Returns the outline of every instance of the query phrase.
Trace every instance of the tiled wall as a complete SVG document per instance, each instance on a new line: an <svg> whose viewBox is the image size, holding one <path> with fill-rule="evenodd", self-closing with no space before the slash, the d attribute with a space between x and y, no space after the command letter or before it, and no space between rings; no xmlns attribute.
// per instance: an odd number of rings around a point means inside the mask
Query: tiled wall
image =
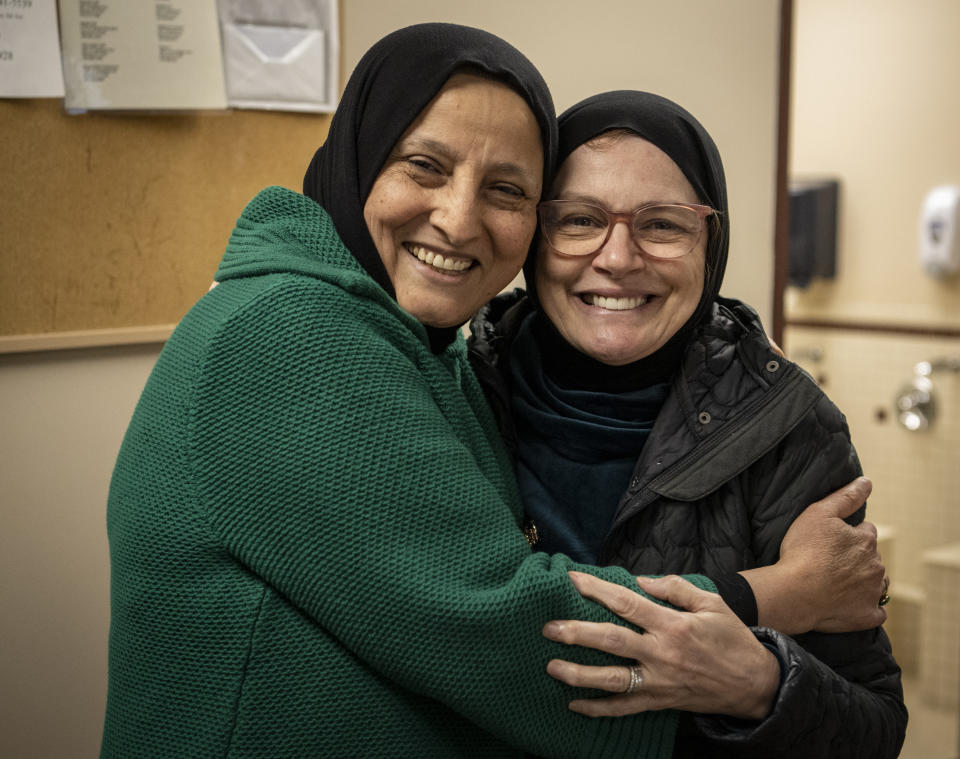
<svg viewBox="0 0 960 759"><path fill-rule="evenodd" d="M935 373L932 378L938 409L937 418L925 432L909 432L897 423L894 402L899 389L912 378L915 363L948 355L960 355L960 340L887 335L855 331L825 330L791 327L785 332L786 353L813 375L846 416L865 471L875 484L868 511L872 521L895 529L895 582L923 583L922 552L928 549L960 541L960 373ZM823 353L819 362L805 357L814 349Z"/></svg>
<svg viewBox="0 0 960 759"><path fill-rule="evenodd" d="M890 619L887 626L898 658L906 673L918 672L925 702L956 710L960 691L960 373L935 372L932 376L937 411L935 420L925 432L909 432L897 422L896 398L900 389L913 378L915 363L947 356L960 356L960 339L925 338L854 331L788 327L785 336L785 352L813 375L846 416L866 474L875 482L868 508L868 519L885 528L880 546L892 580Z"/></svg>
<svg viewBox="0 0 960 759"><path fill-rule="evenodd" d="M921 692L925 701L932 705L956 711L960 705L960 689L957 684L960 673L960 593L960 542L951 546L926 552L924 556L926 598L921 620L920 673Z"/></svg>

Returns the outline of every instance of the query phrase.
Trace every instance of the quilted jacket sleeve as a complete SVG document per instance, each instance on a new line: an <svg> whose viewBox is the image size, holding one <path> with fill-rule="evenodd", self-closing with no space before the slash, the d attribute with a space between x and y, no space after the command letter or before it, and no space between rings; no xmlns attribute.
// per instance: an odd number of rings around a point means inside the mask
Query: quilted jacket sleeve
<svg viewBox="0 0 960 759"><path fill-rule="evenodd" d="M898 757L904 738L907 714L903 701L899 667L894 662L886 634L881 628L861 633L830 635L811 633L794 639L765 628L755 628L756 635L763 642L775 647L783 667L782 684L773 712L764 721L750 725L702 715L696 719L700 732L724 751L716 756L844 759L881 759Z"/></svg>
<svg viewBox="0 0 960 759"><path fill-rule="evenodd" d="M703 716L696 718L700 732L734 756L852 759L895 759L903 743L907 719L899 667L894 660L888 638L882 628L846 634L807 633L793 638L757 627L758 638L775 646L784 669L781 689L772 714L760 724L749 725ZM751 467L746 479L756 505L752 513L755 551L761 565L776 562L780 542L791 522L806 505L825 496L861 473L842 413L824 396L777 448ZM847 520L857 524L864 519L864 508Z"/></svg>

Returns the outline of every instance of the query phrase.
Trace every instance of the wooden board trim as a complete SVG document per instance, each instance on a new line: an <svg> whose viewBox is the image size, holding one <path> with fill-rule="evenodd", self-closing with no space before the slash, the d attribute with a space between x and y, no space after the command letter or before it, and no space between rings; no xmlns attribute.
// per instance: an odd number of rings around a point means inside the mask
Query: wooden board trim
<svg viewBox="0 0 960 759"><path fill-rule="evenodd" d="M0 336L0 354L25 353L58 350L127 345L164 343L171 335L176 324L138 327L72 331L43 334L32 334L8 336Z"/></svg>

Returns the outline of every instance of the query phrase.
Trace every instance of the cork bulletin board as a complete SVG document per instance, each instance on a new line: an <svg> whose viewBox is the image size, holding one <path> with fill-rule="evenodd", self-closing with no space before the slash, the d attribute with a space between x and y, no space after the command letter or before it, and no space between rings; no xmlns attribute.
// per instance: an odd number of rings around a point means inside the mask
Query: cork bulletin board
<svg viewBox="0 0 960 759"><path fill-rule="evenodd" d="M273 183L299 191L306 165L327 134L330 115L238 110L168 114L64 113L61 100L0 100L0 164L4 181L0 219L0 352L143 341L152 335L161 340L208 287L237 216L258 190Z"/></svg>

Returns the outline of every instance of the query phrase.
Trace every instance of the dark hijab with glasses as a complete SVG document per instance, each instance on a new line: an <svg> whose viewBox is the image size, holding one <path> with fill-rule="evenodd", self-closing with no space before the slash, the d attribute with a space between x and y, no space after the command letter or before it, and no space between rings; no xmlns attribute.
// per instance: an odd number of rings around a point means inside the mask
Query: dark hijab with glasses
<svg viewBox="0 0 960 759"><path fill-rule="evenodd" d="M559 118L560 139L557 160L559 167L576 148L603 134L616 130L626 130L652 143L673 160L696 191L699 201L717 211L709 218L703 293L695 310L685 325L657 352L626 367L607 367L599 362L591 369L606 375L617 386L651 376L651 368L658 379L676 368L685 345L694 329L708 317L721 286L728 256L730 230L725 177L720 154L713 140L701 124L686 110L671 100L652 93L629 90L602 93L588 98L567 109ZM572 361L580 365L582 355L572 349L554 330L548 337L552 348L567 346L564 357L558 357L558 364ZM531 253L524 268L528 291L534 296L536 255Z"/></svg>
<svg viewBox="0 0 960 759"><path fill-rule="evenodd" d="M559 118L558 168L581 145L612 131L627 131L652 143L673 160L693 187L700 203L714 210L701 234L708 234L702 295L692 315L662 347L637 361L617 367L600 362L571 346L539 307L535 292L536 240L524 268L530 298L526 308L532 311L506 339L511 345L509 409L499 415L509 425L508 442L516 441L517 477L529 519L552 528L542 531L542 551L566 553L579 561L595 561L635 462L655 423L693 335L712 316L727 261L729 234L725 180L719 151L708 133L690 113L666 98L642 91L614 91L593 96L568 109ZM484 326L479 318L474 346L484 353Z"/></svg>

